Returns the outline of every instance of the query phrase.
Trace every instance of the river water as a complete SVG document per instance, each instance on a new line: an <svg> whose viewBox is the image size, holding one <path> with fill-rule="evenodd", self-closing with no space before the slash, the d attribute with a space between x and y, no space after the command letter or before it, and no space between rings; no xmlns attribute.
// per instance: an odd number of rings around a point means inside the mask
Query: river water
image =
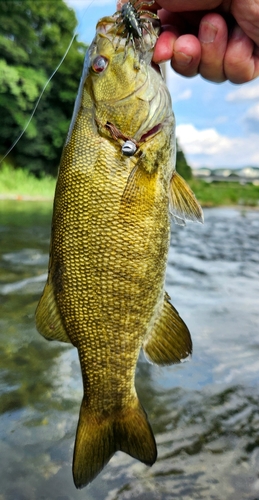
<svg viewBox="0 0 259 500"><path fill-rule="evenodd" d="M173 226L167 276L167 290L174 304L190 329L194 346L193 359L183 364L162 368L149 365L141 355L137 370L136 383L139 396L149 416L158 443L158 460L151 469L122 453L117 453L93 483L81 491L76 490L72 482L71 465L74 439L82 393L81 377L76 350L72 347L43 339L36 331L34 324L34 313L46 276L51 218L51 203L0 201L0 352L0 500L124 500L128 499L149 500L202 500L259 500L259 220L259 211L223 208L205 210L205 225L191 224L184 228Z"/></svg>

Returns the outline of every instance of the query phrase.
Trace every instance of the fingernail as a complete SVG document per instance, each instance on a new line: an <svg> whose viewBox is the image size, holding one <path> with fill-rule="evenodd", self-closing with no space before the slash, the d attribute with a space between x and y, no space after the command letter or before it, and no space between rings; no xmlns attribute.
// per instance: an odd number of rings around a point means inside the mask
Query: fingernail
<svg viewBox="0 0 259 500"><path fill-rule="evenodd" d="M216 36L218 31L218 29L210 23L206 21L202 21L200 25L198 37L201 43L210 43L214 42Z"/></svg>
<svg viewBox="0 0 259 500"><path fill-rule="evenodd" d="M175 62L180 66L186 66L190 64L193 58L191 57L193 56L189 56L182 52L174 52L174 54Z"/></svg>

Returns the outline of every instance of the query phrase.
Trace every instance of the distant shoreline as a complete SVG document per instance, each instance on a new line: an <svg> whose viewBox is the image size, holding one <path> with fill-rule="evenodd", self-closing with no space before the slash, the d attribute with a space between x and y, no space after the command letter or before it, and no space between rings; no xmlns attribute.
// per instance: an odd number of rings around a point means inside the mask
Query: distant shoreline
<svg viewBox="0 0 259 500"><path fill-rule="evenodd" d="M223 207L240 207L259 208L259 186L248 183L243 185L238 182L225 181L209 182L194 177L187 181L201 205L205 208L225 206ZM35 177L30 172L20 169L12 169L9 165L4 165L0 170L0 200L53 202L56 183L56 179L50 176L46 176L40 179Z"/></svg>
<svg viewBox="0 0 259 500"><path fill-rule="evenodd" d="M54 194L53 197L34 196L14 194L0 194L0 201L4 201L27 202L40 202L44 203L44 202L53 204L54 198ZM202 202L199 198L199 201L203 209L227 208L244 209L255 210L259 210L259 205L250 204L232 203L223 204L225 203L219 204L213 204L210 202Z"/></svg>

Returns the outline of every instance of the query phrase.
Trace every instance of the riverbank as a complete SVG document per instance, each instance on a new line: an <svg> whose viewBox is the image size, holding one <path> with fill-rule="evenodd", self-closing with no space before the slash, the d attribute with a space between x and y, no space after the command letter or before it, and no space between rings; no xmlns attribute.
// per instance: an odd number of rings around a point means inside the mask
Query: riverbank
<svg viewBox="0 0 259 500"><path fill-rule="evenodd" d="M209 183L202 180L193 179L188 182L195 194L197 198L203 207L234 206L259 207L259 186L256 186L251 183L242 185L237 182L226 182L222 181Z"/></svg>
<svg viewBox="0 0 259 500"><path fill-rule="evenodd" d="M54 196L56 180L50 176L44 176L43 178L39 179L29 172L22 169L15 169L5 164L0 169L0 199L41 201L42 200L52 200Z"/></svg>
<svg viewBox="0 0 259 500"><path fill-rule="evenodd" d="M248 184L242 185L237 182L218 182L208 183L202 180L193 179L187 182L193 190L197 198L203 207L232 206L236 206L259 207L259 187L252 184ZM5 164L0 170L0 199L35 201L52 200L54 196L56 180L50 176L46 176L41 179L37 179L33 174L21 169L13 169Z"/></svg>

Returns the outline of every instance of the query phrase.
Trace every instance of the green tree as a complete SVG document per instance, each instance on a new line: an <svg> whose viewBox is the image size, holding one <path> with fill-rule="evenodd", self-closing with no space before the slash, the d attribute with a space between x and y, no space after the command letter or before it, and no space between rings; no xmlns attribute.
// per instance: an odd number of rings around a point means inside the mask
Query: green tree
<svg viewBox="0 0 259 500"><path fill-rule="evenodd" d="M188 164L183 151L179 145L178 140L176 144L177 149L176 160L176 169L179 174L185 179L187 180L192 178L192 172L191 168Z"/></svg>
<svg viewBox="0 0 259 500"><path fill-rule="evenodd" d="M75 13L61 0L0 0L0 107L1 124L0 145L0 155L4 155L22 131L29 118L38 97L44 85L62 58L71 39L77 23ZM70 121L81 73L86 46L75 39L65 60L51 81L44 93L33 119L21 140L17 144L11 153L10 158L15 165L27 168L39 176L45 172L55 174L57 169L65 137Z"/></svg>

